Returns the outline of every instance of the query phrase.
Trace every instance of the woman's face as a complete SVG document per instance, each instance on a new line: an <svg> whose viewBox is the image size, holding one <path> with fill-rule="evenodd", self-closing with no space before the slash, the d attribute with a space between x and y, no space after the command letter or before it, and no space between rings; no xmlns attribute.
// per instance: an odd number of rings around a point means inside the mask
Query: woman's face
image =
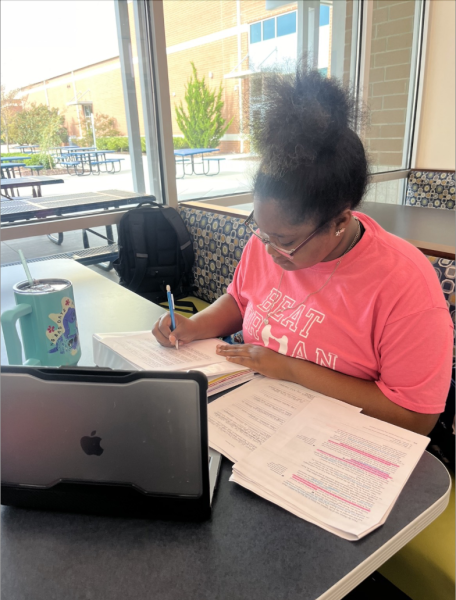
<svg viewBox="0 0 456 600"><path fill-rule="evenodd" d="M271 256L275 263L285 270L293 271L310 267L318 263L333 260L342 255L352 241L356 228L353 233L351 210L347 209L338 218L333 220L323 232L319 232L303 246L290 258L279 253L272 245L266 244L265 249ZM309 222L293 225L286 217L280 203L273 200L262 200L254 199L254 216L262 237L269 239L273 244L284 250L291 250L298 247L301 243L314 233L319 223ZM346 229L338 237L336 234L336 230Z"/></svg>

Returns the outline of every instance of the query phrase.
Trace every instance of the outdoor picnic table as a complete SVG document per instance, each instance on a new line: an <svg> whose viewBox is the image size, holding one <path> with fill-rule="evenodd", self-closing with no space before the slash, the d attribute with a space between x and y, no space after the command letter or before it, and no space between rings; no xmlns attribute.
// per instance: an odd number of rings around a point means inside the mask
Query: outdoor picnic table
<svg viewBox="0 0 456 600"><path fill-rule="evenodd" d="M174 156L181 159L183 174L182 178L186 175L190 175L194 174L199 175L207 174L205 171L203 162L205 154L211 154L209 153L219 152L219 149L209 148L196 148L192 149L186 149L174 150ZM195 169L195 163L194 158L199 155L201 155L202 162L201 163L203 166L203 171L199 173ZM185 169L186 163L188 165L187 156L190 160L191 173L187 173Z"/></svg>
<svg viewBox="0 0 456 600"><path fill-rule="evenodd" d="M14 200L14 189L17 189L27 187L32 187L33 198L42 198L41 189L41 185L48 185L64 183L64 180L46 176L41 176L39 177L22 177L11 179L1 179L1 195L8 200ZM9 194L6 190L12 190ZM3 210L3 203L2 208Z"/></svg>
<svg viewBox="0 0 456 600"><path fill-rule="evenodd" d="M56 149L62 154L74 153L76 152L83 151L96 150L96 147L87 147L67 146L63 146L65 147L60 147Z"/></svg>
<svg viewBox="0 0 456 600"><path fill-rule="evenodd" d="M70 153L62 154L59 160L60 164L67 167L67 172L71 175L76 175L81 176L93 174L98 175L101 173L100 165L104 165L104 171L114 173L115 172L115 162L119 162L119 171L120 169L120 161L125 159L107 159L106 154L114 153L114 150L91 150L77 149L79 150ZM108 171L108 166L109 164L112 168ZM71 167L73 169L73 173L69 172Z"/></svg>
<svg viewBox="0 0 456 600"><path fill-rule="evenodd" d="M2 182L6 174L6 178L12 179L15 178L15 169L17 168L19 171L19 175L21 174L20 167L24 167L27 165L23 162L1 162L1 166L0 166Z"/></svg>
<svg viewBox="0 0 456 600"><path fill-rule="evenodd" d="M26 149L30 149L28 151L33 154L35 152L34 148L35 149L39 147L39 145L18 145L14 147L14 149L18 149L23 153L27 152L26 151Z"/></svg>

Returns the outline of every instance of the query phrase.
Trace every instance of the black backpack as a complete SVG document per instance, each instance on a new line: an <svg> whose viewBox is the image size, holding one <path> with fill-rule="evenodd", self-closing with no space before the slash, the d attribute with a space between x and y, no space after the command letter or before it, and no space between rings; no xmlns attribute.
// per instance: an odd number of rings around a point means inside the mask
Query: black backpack
<svg viewBox="0 0 456 600"><path fill-rule="evenodd" d="M192 283L192 268L194 261L194 254L191 236L178 212L171 207L146 200L127 212L120 221L118 228L119 257L113 264L120 278L121 285L147 299L157 303L167 301L166 285L170 285L173 295L177 300L191 293Z"/></svg>

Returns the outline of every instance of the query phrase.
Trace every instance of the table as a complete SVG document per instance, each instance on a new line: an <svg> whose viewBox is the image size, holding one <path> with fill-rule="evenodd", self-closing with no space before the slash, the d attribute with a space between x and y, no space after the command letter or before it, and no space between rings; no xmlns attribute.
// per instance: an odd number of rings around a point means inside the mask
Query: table
<svg viewBox="0 0 456 600"><path fill-rule="evenodd" d="M389 232L408 241L426 253L454 260L455 256L455 210L441 209L367 202L363 202L359 210L371 217Z"/></svg>
<svg viewBox="0 0 456 600"><path fill-rule="evenodd" d="M105 150L77 149L77 151L71 151L61 154L60 164L67 167L68 174L81 176L101 173L100 164L112 163L113 168L110 172L115 173L114 162L119 161L119 171L120 169L120 161L124 159L106 159L106 154L113 153L116 151L112 150ZM74 173L70 173L70 167L73 167ZM88 171L86 172L85 166L88 166ZM105 166L105 172L107 172L107 166ZM82 169L79 171L79 166Z"/></svg>
<svg viewBox="0 0 456 600"><path fill-rule="evenodd" d="M11 179L15 178L15 169L17 168L19 171L19 175L21 174L20 167L27 167L26 163L22 162L2 162L0 167L2 182L6 173L6 177Z"/></svg>
<svg viewBox="0 0 456 600"><path fill-rule="evenodd" d="M1 187L2 191L1 195L8 200L14 200L14 195L12 198L5 190L12 189L10 190L19 189L25 187L32 187L33 198L42 198L41 190L41 186L46 185L51 185L64 183L64 180L59 178L44 176L39 176L37 177L22 177L11 179L1 179Z"/></svg>
<svg viewBox="0 0 456 600"><path fill-rule="evenodd" d="M96 150L96 146L90 147L89 147L67 146L62 146L58 147L54 147L54 151L55 149L61 155L84 150Z"/></svg>
<svg viewBox="0 0 456 600"><path fill-rule="evenodd" d="M195 169L195 164L194 160L195 156L200 155L203 161L204 154L207 154L215 152L219 152L219 149L197 148L195 149L188 149L174 150L174 156L180 158L183 170L183 176L179 179L181 179L187 174L191 175L193 174L200 175L205 174L203 164L203 171L199 174ZM185 168L185 158L190 157L191 173L186 173Z"/></svg>
<svg viewBox="0 0 456 600"><path fill-rule="evenodd" d="M18 145L13 148L16 148L22 152L22 153L26 153L26 149L30 149L28 151L32 153L32 154L35 153L35 149L39 147L39 145Z"/></svg>
<svg viewBox="0 0 456 600"><path fill-rule="evenodd" d="M455 256L455 211L449 210L410 206L365 202L357 210L370 216L387 231L410 242L426 254L454 260ZM246 211L246 217L253 209L253 202L229 207L231 208ZM230 208L224 208L225 212Z"/></svg>
<svg viewBox="0 0 456 600"><path fill-rule="evenodd" d="M448 501L450 483L447 471L437 459L425 452L384 525L358 542L348 542L296 517L239 486L229 482L232 464L223 458L218 487L215 493L212 518L204 523L183 523L159 520L118 519L79 515L50 513L2 507L2 591L7 600L20 600L32 597L36 600L95 598L114 600L152 597L162 600L234 600L334 600L342 598L425 527L442 512ZM73 283L82 349L81 365L93 365L91 335L96 332L113 332L147 329L164 310L76 263L62 260L32 264L34 277L68 277ZM2 268L2 291L3 311L13 306L11 286L25 277L20 267ZM102 310L94 308L94 297ZM2 363L5 356L2 344Z"/></svg>
<svg viewBox="0 0 456 600"><path fill-rule="evenodd" d="M6 230L4 224L33 219L42 219L48 217L58 217L72 213L77 213L101 209L118 208L122 206L133 205L152 197L132 192L117 190L108 190L99 192L78 193L61 196L53 196L37 200L15 199L11 202L4 202L0 205L2 229Z"/></svg>

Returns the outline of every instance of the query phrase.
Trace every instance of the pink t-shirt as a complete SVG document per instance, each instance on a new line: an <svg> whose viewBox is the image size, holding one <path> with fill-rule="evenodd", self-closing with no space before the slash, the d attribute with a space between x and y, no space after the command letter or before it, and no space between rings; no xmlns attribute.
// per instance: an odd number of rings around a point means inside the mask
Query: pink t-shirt
<svg viewBox="0 0 456 600"><path fill-rule="evenodd" d="M253 236L246 246L228 291L236 301L243 316L244 343L259 344L286 355L310 361L348 375L376 382L383 394L396 404L419 413L435 414L443 411L450 384L453 337L453 324L438 280L428 259L411 244L385 231L373 219L363 214L355 213L365 227L363 238L343 259L330 281L321 291L309 298L305 305L299 305L309 293L319 289L334 270L337 260L321 263L306 269L285 272L278 291L282 269L274 263L260 240Z"/></svg>

